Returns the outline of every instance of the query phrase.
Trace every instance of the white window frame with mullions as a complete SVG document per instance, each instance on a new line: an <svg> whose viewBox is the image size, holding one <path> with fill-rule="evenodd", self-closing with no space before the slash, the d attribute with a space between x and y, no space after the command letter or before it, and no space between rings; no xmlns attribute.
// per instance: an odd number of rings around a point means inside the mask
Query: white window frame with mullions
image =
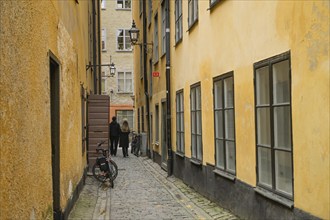
<svg viewBox="0 0 330 220"><path fill-rule="evenodd" d="M129 29L120 28L122 29L117 29L116 39L117 43L116 50L119 51L132 51L131 40L130 41ZM122 47L120 47L119 43L121 40L119 39L122 39Z"/></svg>
<svg viewBox="0 0 330 220"><path fill-rule="evenodd" d="M202 126L201 97L201 87L200 82L196 84L191 86L190 94L191 114L191 155L192 159L200 163L201 163L202 159L203 159L202 142Z"/></svg>
<svg viewBox="0 0 330 220"><path fill-rule="evenodd" d="M106 30L107 29L103 28L101 30L101 47L102 51L106 51L107 50L106 47Z"/></svg>
<svg viewBox="0 0 330 220"><path fill-rule="evenodd" d="M256 142L257 170L257 186L277 195L275 197L281 196L292 201L294 197L293 192L293 155L291 106L291 73L290 52L286 52L254 64L255 96Z"/></svg>
<svg viewBox="0 0 330 220"><path fill-rule="evenodd" d="M233 72L229 72L218 77L214 78L213 91L214 89L214 106L215 146L215 155L216 169L219 169L232 175L236 175L236 165L235 132L235 122L234 99L234 81Z"/></svg>
<svg viewBox="0 0 330 220"><path fill-rule="evenodd" d="M130 10L132 6L132 1L130 0L116 0L116 9L121 10Z"/></svg>
<svg viewBox="0 0 330 220"><path fill-rule="evenodd" d="M118 93L133 93L133 73L130 71L118 71L117 73L118 87L117 89Z"/></svg>

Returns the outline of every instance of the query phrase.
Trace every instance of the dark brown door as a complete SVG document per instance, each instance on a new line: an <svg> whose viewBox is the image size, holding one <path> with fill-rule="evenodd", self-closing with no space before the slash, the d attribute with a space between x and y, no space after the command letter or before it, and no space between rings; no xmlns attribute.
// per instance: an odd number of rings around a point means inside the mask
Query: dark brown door
<svg viewBox="0 0 330 220"><path fill-rule="evenodd" d="M109 119L109 111L110 99L108 95L89 95L88 98L88 143L87 156L89 168L89 171L92 171L92 167L95 162L97 155L96 150L98 143L104 140L106 141L101 147L108 150L109 140L109 131L108 127Z"/></svg>

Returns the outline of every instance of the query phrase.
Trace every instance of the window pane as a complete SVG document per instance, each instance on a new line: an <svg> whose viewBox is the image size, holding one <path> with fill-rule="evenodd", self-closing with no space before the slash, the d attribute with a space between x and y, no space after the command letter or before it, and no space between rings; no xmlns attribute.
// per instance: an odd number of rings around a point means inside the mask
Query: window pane
<svg viewBox="0 0 330 220"><path fill-rule="evenodd" d="M196 142L196 135L192 135L192 157L195 158L196 158L197 153L196 152L196 147L197 149Z"/></svg>
<svg viewBox="0 0 330 220"><path fill-rule="evenodd" d="M184 122L183 113L180 113L180 131L183 132L184 132Z"/></svg>
<svg viewBox="0 0 330 220"><path fill-rule="evenodd" d="M201 117L201 111L198 111L196 112L197 118L196 117L197 122L197 126L196 124L197 130L197 134L201 134L200 135L202 134L202 130Z"/></svg>
<svg viewBox="0 0 330 220"><path fill-rule="evenodd" d="M257 135L258 137L257 144L263 145L270 146L271 143L270 138L270 112L269 108L258 108L257 111Z"/></svg>
<svg viewBox="0 0 330 220"><path fill-rule="evenodd" d="M192 116L191 114L191 119L192 133L195 134L196 134L196 113L195 112L191 112Z"/></svg>
<svg viewBox="0 0 330 220"><path fill-rule="evenodd" d="M225 133L226 135L225 134L226 139L232 139L233 141L234 137L234 110L230 109L232 110L225 110Z"/></svg>
<svg viewBox="0 0 330 220"><path fill-rule="evenodd" d="M235 146L234 142L230 141L226 141L226 168L231 171L234 172L235 172Z"/></svg>
<svg viewBox="0 0 330 220"><path fill-rule="evenodd" d="M183 93L181 93L180 96L180 109L182 113L184 108L183 97Z"/></svg>
<svg viewBox="0 0 330 220"><path fill-rule="evenodd" d="M271 103L269 101L269 72L268 67L262 67L264 68L257 69L256 72L256 87L257 105L267 104Z"/></svg>
<svg viewBox="0 0 330 220"><path fill-rule="evenodd" d="M196 108L197 110L201 110L201 87L199 86L197 87L196 88Z"/></svg>
<svg viewBox="0 0 330 220"><path fill-rule="evenodd" d="M280 191L284 192L290 195L292 195L292 168L291 153L287 152L276 151L275 154L275 163L276 183L276 189Z"/></svg>
<svg viewBox="0 0 330 220"><path fill-rule="evenodd" d="M223 114L221 110L215 112L215 117L216 133L216 138L223 138Z"/></svg>
<svg viewBox="0 0 330 220"><path fill-rule="evenodd" d="M181 146L180 144L182 153L184 150L184 133L179 134L181 135L180 141L181 139Z"/></svg>
<svg viewBox="0 0 330 220"><path fill-rule="evenodd" d="M124 80L122 79L118 79L118 92L124 92Z"/></svg>
<svg viewBox="0 0 330 220"><path fill-rule="evenodd" d="M131 0L125 0L125 8L129 8L127 9L131 8Z"/></svg>
<svg viewBox="0 0 330 220"><path fill-rule="evenodd" d="M195 89L192 89L191 92L191 109L193 110L197 109L195 107L195 100L196 98L195 93Z"/></svg>
<svg viewBox="0 0 330 220"><path fill-rule="evenodd" d="M201 135L197 135L197 159L202 160L202 137Z"/></svg>
<svg viewBox="0 0 330 220"><path fill-rule="evenodd" d="M194 2L193 11L194 9L194 16L193 19L194 17L193 21L197 20L198 16L198 0L193 0Z"/></svg>
<svg viewBox="0 0 330 220"><path fill-rule="evenodd" d="M133 91L132 86L132 80L131 79L127 79L126 82L126 92L132 92Z"/></svg>
<svg viewBox="0 0 330 220"><path fill-rule="evenodd" d="M291 120L290 113L290 109L289 105L284 107L275 107L274 110L274 141L275 147L280 148L291 149L291 126L290 122Z"/></svg>
<svg viewBox="0 0 330 220"><path fill-rule="evenodd" d="M216 166L221 168L224 169L224 150L223 141L221 140L216 140Z"/></svg>
<svg viewBox="0 0 330 220"><path fill-rule="evenodd" d="M192 1L194 0L189 0L188 3L188 23L189 25L192 24L192 17L193 13L192 15L193 11L193 5Z"/></svg>
<svg viewBox="0 0 330 220"><path fill-rule="evenodd" d="M117 0L117 8L123 8L123 0Z"/></svg>
<svg viewBox="0 0 330 220"><path fill-rule="evenodd" d="M225 101L225 106L226 108L231 107L233 107L233 99L234 97L233 92L234 94L233 87L233 78L231 77L224 80L224 87L225 97L224 95Z"/></svg>
<svg viewBox="0 0 330 220"><path fill-rule="evenodd" d="M222 108L222 81L219 81L215 82L214 86L215 88L215 108L217 109Z"/></svg>
<svg viewBox="0 0 330 220"><path fill-rule="evenodd" d="M269 149L262 148L258 148L258 166L259 182L270 187L272 186L272 178L271 159L271 150Z"/></svg>
<svg viewBox="0 0 330 220"><path fill-rule="evenodd" d="M289 103L290 101L290 94L289 81L290 83L289 76L289 62L290 61L286 60L279 63L273 65L273 94L274 104L285 103Z"/></svg>

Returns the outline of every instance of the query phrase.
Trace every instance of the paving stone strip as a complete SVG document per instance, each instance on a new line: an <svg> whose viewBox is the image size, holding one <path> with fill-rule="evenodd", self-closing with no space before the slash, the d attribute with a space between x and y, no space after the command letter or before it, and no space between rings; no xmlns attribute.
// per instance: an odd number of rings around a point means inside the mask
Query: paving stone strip
<svg viewBox="0 0 330 220"><path fill-rule="evenodd" d="M98 182L91 176L87 177L85 186L78 200L69 216L69 220L85 220L89 219L96 220L106 220L110 219L114 220L135 219L151 220L168 219L206 219L224 219L229 220L238 219L235 215L213 203L173 176L167 178L167 173L157 164L148 158L142 157L136 157L132 155L128 158L123 158L120 150L118 156L113 158L119 167L119 173L114 183L114 188L110 188L109 184L103 184Z"/></svg>

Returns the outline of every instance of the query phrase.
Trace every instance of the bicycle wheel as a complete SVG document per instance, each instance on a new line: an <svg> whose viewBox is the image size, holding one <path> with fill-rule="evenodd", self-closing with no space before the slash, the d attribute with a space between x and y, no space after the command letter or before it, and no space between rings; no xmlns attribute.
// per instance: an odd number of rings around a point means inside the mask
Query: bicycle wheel
<svg viewBox="0 0 330 220"><path fill-rule="evenodd" d="M112 160L110 158L109 165L109 177L111 181L115 180L118 174L118 167L116 163Z"/></svg>
<svg viewBox="0 0 330 220"><path fill-rule="evenodd" d="M100 170L100 168L98 164L96 162L93 166L92 171L93 175L95 178L96 179L101 182L104 182L106 179L106 173Z"/></svg>

